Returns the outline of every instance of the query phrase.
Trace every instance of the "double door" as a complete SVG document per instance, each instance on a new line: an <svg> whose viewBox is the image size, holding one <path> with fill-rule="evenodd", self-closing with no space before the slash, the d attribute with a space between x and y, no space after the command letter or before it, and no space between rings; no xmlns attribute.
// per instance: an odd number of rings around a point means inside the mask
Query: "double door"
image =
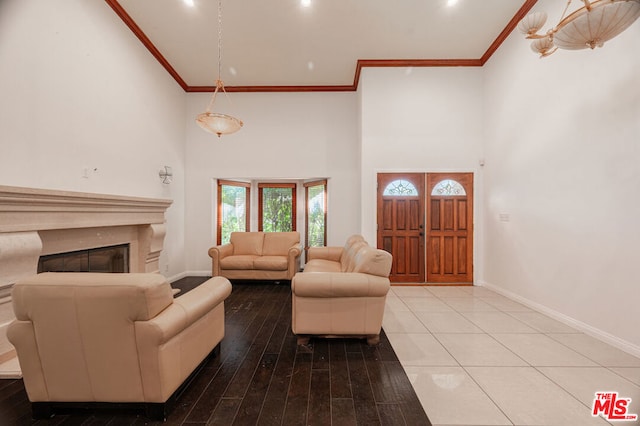
<svg viewBox="0 0 640 426"><path fill-rule="evenodd" d="M393 263L390 278L392 282L415 283L435 283L450 284L473 283L473 173L380 173L378 177L377 216L378 225L377 238L377 246L393 254Z"/></svg>

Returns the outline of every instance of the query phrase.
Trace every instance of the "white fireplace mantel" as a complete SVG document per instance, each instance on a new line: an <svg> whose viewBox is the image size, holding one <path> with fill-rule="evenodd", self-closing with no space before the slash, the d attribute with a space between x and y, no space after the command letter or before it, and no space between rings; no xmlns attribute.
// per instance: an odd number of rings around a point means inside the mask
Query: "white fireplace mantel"
<svg viewBox="0 0 640 426"><path fill-rule="evenodd" d="M77 228L124 225L159 223L163 223L165 210L171 205L172 200L98 194L4 186L0 186L0 233L41 230Z"/></svg>
<svg viewBox="0 0 640 426"><path fill-rule="evenodd" d="M38 260L41 255L125 243L130 243L130 272L157 272L159 255L162 250L165 233L165 213L172 200L28 188L0 186L0 288L7 288L24 276L36 273Z"/></svg>

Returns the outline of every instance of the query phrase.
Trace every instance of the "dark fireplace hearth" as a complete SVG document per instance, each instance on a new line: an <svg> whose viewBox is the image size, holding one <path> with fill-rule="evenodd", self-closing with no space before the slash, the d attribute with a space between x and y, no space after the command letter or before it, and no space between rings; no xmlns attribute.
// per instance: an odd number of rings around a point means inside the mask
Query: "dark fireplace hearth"
<svg viewBox="0 0 640 426"><path fill-rule="evenodd" d="M124 273L129 272L129 243L120 245L88 249L42 256L39 259L37 272L89 272L112 273Z"/></svg>

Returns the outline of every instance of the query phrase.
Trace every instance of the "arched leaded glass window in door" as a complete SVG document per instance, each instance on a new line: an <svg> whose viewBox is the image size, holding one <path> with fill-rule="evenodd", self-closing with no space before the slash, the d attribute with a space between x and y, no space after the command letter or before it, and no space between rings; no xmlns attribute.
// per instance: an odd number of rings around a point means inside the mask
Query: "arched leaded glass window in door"
<svg viewBox="0 0 640 426"><path fill-rule="evenodd" d="M450 179L445 179L436 184L433 189L431 195L434 196L465 196L466 192L462 185L458 182L454 180Z"/></svg>
<svg viewBox="0 0 640 426"><path fill-rule="evenodd" d="M406 180L402 179L398 179L391 182L386 186L383 192L383 195L390 196L417 196L418 192L417 188L410 182Z"/></svg>

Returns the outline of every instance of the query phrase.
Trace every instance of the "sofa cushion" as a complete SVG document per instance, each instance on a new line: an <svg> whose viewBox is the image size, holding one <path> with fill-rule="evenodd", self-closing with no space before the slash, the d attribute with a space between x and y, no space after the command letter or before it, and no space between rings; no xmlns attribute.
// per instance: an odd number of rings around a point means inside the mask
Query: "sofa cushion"
<svg viewBox="0 0 640 426"><path fill-rule="evenodd" d="M381 277L388 277L392 266L392 255L384 250L377 249L367 246L357 252L354 259L354 263L353 272L359 273L363 273L380 276Z"/></svg>
<svg viewBox="0 0 640 426"><path fill-rule="evenodd" d="M358 234L354 234L349 237L344 245L340 259L340 261L343 265L343 272L345 267L349 260L348 258L352 252L352 248L354 244L359 243L363 243L367 244L365 238Z"/></svg>
<svg viewBox="0 0 640 426"><path fill-rule="evenodd" d="M261 270L287 270L288 266L288 260L286 256L263 256L254 258L253 265L254 269Z"/></svg>
<svg viewBox="0 0 640 426"><path fill-rule="evenodd" d="M268 256L285 256L288 254L288 250L293 246L299 244L300 240L300 234L297 232L268 232L264 234L264 241L262 254Z"/></svg>
<svg viewBox="0 0 640 426"><path fill-rule="evenodd" d="M341 264L338 262L325 259L314 259L307 262L304 268L304 272L341 272Z"/></svg>
<svg viewBox="0 0 640 426"><path fill-rule="evenodd" d="M231 270L250 270L254 269L254 261L259 258L259 256L253 255L231 255L233 256L228 256L220 260L220 265L222 269Z"/></svg>
<svg viewBox="0 0 640 426"><path fill-rule="evenodd" d="M344 250L343 247L329 247L326 246L322 247L308 247L306 254L306 258L307 262L318 259L328 260L340 263L340 259Z"/></svg>
<svg viewBox="0 0 640 426"><path fill-rule="evenodd" d="M263 251L264 233L262 232L232 232L230 238L230 242L233 246L234 250L233 255L254 255L258 256L263 254L262 249Z"/></svg>
<svg viewBox="0 0 640 426"><path fill-rule="evenodd" d="M349 246L344 252L341 258L341 272L354 272L355 261L357 253L363 249L369 247L365 241L357 241Z"/></svg>

